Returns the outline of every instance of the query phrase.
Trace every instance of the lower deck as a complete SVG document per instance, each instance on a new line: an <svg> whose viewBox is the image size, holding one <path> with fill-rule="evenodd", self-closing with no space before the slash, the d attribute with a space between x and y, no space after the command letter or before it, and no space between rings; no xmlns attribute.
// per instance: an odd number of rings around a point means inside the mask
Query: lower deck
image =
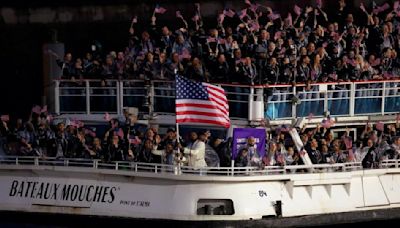
<svg viewBox="0 0 400 228"><path fill-rule="evenodd" d="M112 167L103 167L102 164L91 161L90 165L75 159L57 160L33 158L2 158L0 172L0 211L14 211L19 212L60 214L135 219L194 221L222 221L261 220L265 218L291 218L326 215L338 215L342 213L356 212L362 215L368 211L400 208L400 171L397 160L384 161L380 169L362 170L358 164L313 165L311 166L279 167L275 169L237 168L233 167L223 168L189 169L189 167L171 167L165 165L132 163L128 164L108 164ZM174 171L178 168L179 172Z"/></svg>

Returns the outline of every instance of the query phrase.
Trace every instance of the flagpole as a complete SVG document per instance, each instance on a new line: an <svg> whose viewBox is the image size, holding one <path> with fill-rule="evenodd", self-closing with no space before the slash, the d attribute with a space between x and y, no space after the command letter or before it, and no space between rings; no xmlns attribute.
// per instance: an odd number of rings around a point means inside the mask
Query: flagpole
<svg viewBox="0 0 400 228"><path fill-rule="evenodd" d="M180 136L179 131L179 124L176 119L176 137L177 143L178 145L180 144L180 139L179 141ZM178 75L176 71L175 76L175 88L177 85L177 83L176 83ZM178 147L177 150L179 155L180 152L180 150L179 146ZM176 102L177 94L175 94L175 104ZM176 107L176 103L175 106L175 115L177 112ZM176 117L177 119L177 116Z"/></svg>
<svg viewBox="0 0 400 228"><path fill-rule="evenodd" d="M180 142L179 137L180 139L179 130L179 125L180 124L176 123L176 133L177 141L178 145ZM178 148L178 153L179 151L179 146Z"/></svg>
<svg viewBox="0 0 400 228"><path fill-rule="evenodd" d="M177 146L178 144L177 148L178 156L182 156L180 154L180 137L179 128L179 124L176 119L176 134ZM181 163L179 160L178 165L177 175L178 174L182 173L181 172ZM177 87L177 79L178 75L176 71L175 76L175 87ZM177 93L175 95L175 115L177 112L176 107L176 103ZM175 89L176 91L178 90L176 89ZM176 117L177 119L177 116Z"/></svg>

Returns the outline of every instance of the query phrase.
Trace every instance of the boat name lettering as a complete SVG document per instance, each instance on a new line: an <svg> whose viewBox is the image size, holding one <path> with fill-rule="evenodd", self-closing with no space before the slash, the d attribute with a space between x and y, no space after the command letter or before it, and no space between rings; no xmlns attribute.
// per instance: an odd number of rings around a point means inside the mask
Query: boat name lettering
<svg viewBox="0 0 400 228"><path fill-rule="evenodd" d="M116 193L119 189L119 187L112 186L90 185L68 184L51 183L47 182L29 181L22 181L14 180L11 185L9 195L11 197L29 198L40 199L59 200L75 202L75 201L82 202L92 202L109 203L113 203L115 199Z"/></svg>

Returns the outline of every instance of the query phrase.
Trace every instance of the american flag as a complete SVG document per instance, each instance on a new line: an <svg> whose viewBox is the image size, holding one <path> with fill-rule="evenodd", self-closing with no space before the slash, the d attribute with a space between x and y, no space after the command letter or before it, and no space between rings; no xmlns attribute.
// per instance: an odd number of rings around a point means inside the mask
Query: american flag
<svg viewBox="0 0 400 228"><path fill-rule="evenodd" d="M1 115L1 121L8 122L10 120L9 115Z"/></svg>
<svg viewBox="0 0 400 228"><path fill-rule="evenodd" d="M167 10L165 8L161 7L158 5L157 5L154 11L156 13L160 14L164 14Z"/></svg>
<svg viewBox="0 0 400 228"><path fill-rule="evenodd" d="M180 10L176 11L176 17L179 18L183 18L183 17L180 11L178 11Z"/></svg>
<svg viewBox="0 0 400 228"><path fill-rule="evenodd" d="M35 105L32 109L32 112L40 115L41 114L41 110L42 110L40 106L39 105Z"/></svg>
<svg viewBox="0 0 400 228"><path fill-rule="evenodd" d="M297 14L295 15L300 15L301 13L301 8L299 6L295 5L294 8L294 12Z"/></svg>
<svg viewBox="0 0 400 228"><path fill-rule="evenodd" d="M368 14L367 10L366 10L364 5L361 1L360 5L360 9L364 12Z"/></svg>
<svg viewBox="0 0 400 228"><path fill-rule="evenodd" d="M197 14L193 16L192 20L196 22L200 20L200 16Z"/></svg>
<svg viewBox="0 0 400 228"><path fill-rule="evenodd" d="M52 115L48 114L46 118L47 122L50 123L52 122L54 118L53 117Z"/></svg>
<svg viewBox="0 0 400 228"><path fill-rule="evenodd" d="M137 23L137 16L134 16L131 22L131 24L133 24Z"/></svg>
<svg viewBox="0 0 400 228"><path fill-rule="evenodd" d="M284 20L286 20L288 25L290 26L294 25L293 24L292 14L290 13L288 13L288 15L286 19Z"/></svg>
<svg viewBox="0 0 400 228"><path fill-rule="evenodd" d="M322 0L316 0L316 7L321 8L322 6Z"/></svg>
<svg viewBox="0 0 400 228"><path fill-rule="evenodd" d="M374 14L378 14L390 8L390 5L387 3L383 4L385 5L374 7L373 12Z"/></svg>
<svg viewBox="0 0 400 228"><path fill-rule="evenodd" d="M218 19L218 23L222 24L225 18L225 15L223 14L219 14Z"/></svg>
<svg viewBox="0 0 400 228"><path fill-rule="evenodd" d="M399 1L395 1L397 2L394 2L393 10L397 13L398 16L399 14L400 9L400 5Z"/></svg>
<svg viewBox="0 0 400 228"><path fill-rule="evenodd" d="M251 26L249 30L252 31L258 31L260 28L260 26L258 22L256 21L254 21L250 23Z"/></svg>
<svg viewBox="0 0 400 228"><path fill-rule="evenodd" d="M272 11L272 13L268 15L268 18L273 21L274 20L275 20L281 17L280 14L274 13Z"/></svg>
<svg viewBox="0 0 400 228"><path fill-rule="evenodd" d="M376 129L380 131L384 131L384 123L380 121L376 123Z"/></svg>
<svg viewBox="0 0 400 228"><path fill-rule="evenodd" d="M229 9L224 9L223 14L226 16L231 18L234 17L235 13L233 10Z"/></svg>
<svg viewBox="0 0 400 228"><path fill-rule="evenodd" d="M247 9L244 9L238 12L239 19L240 18L242 21L243 19L243 18L247 16Z"/></svg>
<svg viewBox="0 0 400 228"><path fill-rule="evenodd" d="M255 13L256 13L257 10L260 5L258 4L250 4L250 5L249 9Z"/></svg>
<svg viewBox="0 0 400 228"><path fill-rule="evenodd" d="M89 129L84 129L84 131L85 135L89 135L94 138L95 136L96 138L96 134L93 130Z"/></svg>
<svg viewBox="0 0 400 228"><path fill-rule="evenodd" d="M278 32L275 32L274 36L274 40L280 39L282 36L282 32L280 31L276 31Z"/></svg>
<svg viewBox="0 0 400 228"><path fill-rule="evenodd" d="M229 128L230 124L228 102L224 90L217 86L202 82L195 82L180 76L176 76L176 123L199 123L223 126L224 127Z"/></svg>
<svg viewBox="0 0 400 228"><path fill-rule="evenodd" d="M71 121L70 120L70 125L76 127L76 128L80 128L84 127L84 123L81 121L74 119Z"/></svg>
<svg viewBox="0 0 400 228"><path fill-rule="evenodd" d="M186 59L190 59L191 57L191 55L188 49L185 48L183 49L181 54L179 54L179 59L181 60Z"/></svg>
<svg viewBox="0 0 400 228"><path fill-rule="evenodd" d="M352 150L352 138L348 136L344 137L343 138L343 142L345 143L346 149L350 150L351 148Z"/></svg>
<svg viewBox="0 0 400 228"><path fill-rule="evenodd" d="M46 105L42 107L41 112L42 113L46 113L48 110L47 105Z"/></svg>

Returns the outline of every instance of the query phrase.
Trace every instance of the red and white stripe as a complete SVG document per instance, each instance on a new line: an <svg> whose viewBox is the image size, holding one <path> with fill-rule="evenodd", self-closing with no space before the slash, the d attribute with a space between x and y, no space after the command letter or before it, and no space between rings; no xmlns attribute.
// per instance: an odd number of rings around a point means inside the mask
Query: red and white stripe
<svg viewBox="0 0 400 228"><path fill-rule="evenodd" d="M222 88L206 83L202 83L207 89L209 100L185 99L176 99L176 122L179 123L202 123L207 124L218 125L223 126L228 128L230 126L229 111L228 101Z"/></svg>

